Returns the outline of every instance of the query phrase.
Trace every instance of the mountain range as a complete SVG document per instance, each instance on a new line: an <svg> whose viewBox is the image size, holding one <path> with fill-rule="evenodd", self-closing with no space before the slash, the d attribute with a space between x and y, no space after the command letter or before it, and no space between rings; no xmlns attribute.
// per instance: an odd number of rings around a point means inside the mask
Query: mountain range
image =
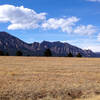
<svg viewBox="0 0 100 100"><path fill-rule="evenodd" d="M11 55L13 56L17 53L15 52L19 50L23 52L23 55L28 56L26 55L35 56L42 56L44 55L44 51L49 48L51 51L53 56L68 56L66 55L70 52L75 56L79 53L84 57L96 57L97 55L97 54L90 50L84 50L75 46L71 45L67 43L63 43L59 41L54 42L44 41L40 43L38 42L30 43L30 44L25 42L21 40L16 37L13 36L6 32L0 32L0 50L6 52L7 52Z"/></svg>

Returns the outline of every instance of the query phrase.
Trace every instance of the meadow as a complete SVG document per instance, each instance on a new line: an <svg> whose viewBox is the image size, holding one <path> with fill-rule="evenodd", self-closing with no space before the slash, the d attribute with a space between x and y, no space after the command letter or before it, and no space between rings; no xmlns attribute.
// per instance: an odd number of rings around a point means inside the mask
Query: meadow
<svg viewBox="0 0 100 100"><path fill-rule="evenodd" d="M100 58L77 58L57 57L0 57L0 100L100 100Z"/></svg>

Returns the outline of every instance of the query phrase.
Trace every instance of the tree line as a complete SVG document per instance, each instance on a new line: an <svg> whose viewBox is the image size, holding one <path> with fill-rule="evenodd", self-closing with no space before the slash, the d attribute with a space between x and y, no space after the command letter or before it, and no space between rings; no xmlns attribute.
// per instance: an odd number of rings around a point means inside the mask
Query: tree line
<svg viewBox="0 0 100 100"><path fill-rule="evenodd" d="M48 57L52 57L52 53L50 49L46 49L44 52L44 56ZM0 51L0 56L10 56L10 54L8 52L4 53L3 51ZM15 55L18 56L23 56L23 52L19 50L18 51L17 50ZM74 57L74 56L70 51L67 55L66 53L66 57ZM79 53L75 56L78 57L82 57L81 53ZM31 55L26 55L29 56Z"/></svg>
<svg viewBox="0 0 100 100"><path fill-rule="evenodd" d="M0 56L10 56L10 55L7 51L6 53L2 51L0 51ZM21 51L17 51L16 54L16 56L23 56L23 53Z"/></svg>
<svg viewBox="0 0 100 100"><path fill-rule="evenodd" d="M44 53L44 57L45 56L49 57L52 56L52 53L50 49L46 49ZM70 52L65 56L68 57L74 57L74 55ZM78 57L82 57L81 53L79 53L75 56Z"/></svg>

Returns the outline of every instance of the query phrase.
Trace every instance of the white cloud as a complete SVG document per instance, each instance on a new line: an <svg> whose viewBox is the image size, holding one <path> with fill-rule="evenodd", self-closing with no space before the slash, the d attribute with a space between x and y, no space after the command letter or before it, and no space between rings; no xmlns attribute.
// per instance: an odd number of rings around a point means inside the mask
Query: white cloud
<svg viewBox="0 0 100 100"><path fill-rule="evenodd" d="M42 28L47 29L52 29L57 30L55 29L60 29L64 32L76 34L85 35L91 35L97 32L97 30L95 26L91 25L86 25L88 26L82 25L76 27L76 22L80 21L79 20L79 18L75 17L71 17L69 18L65 18L67 19L63 18L58 19L52 18L48 19L47 21L42 24Z"/></svg>
<svg viewBox="0 0 100 100"><path fill-rule="evenodd" d="M10 22L11 23L8 27L9 30L22 29L28 29L32 28L33 29L39 27L39 23L42 23L40 22L46 19L46 13L39 13L39 14L35 12L35 11L31 9L26 8L22 7L24 6L16 7L12 5L1 5L0 8L0 22Z"/></svg>
<svg viewBox="0 0 100 100"><path fill-rule="evenodd" d="M74 31L73 32L77 34L84 35L91 35L97 32L97 30L95 26L91 25L84 26L86 25L81 25L77 27L76 27Z"/></svg>
<svg viewBox="0 0 100 100"><path fill-rule="evenodd" d="M84 48L85 49L87 50L87 49L91 50L95 52L100 52L100 45L91 45Z"/></svg>
<svg viewBox="0 0 100 100"><path fill-rule="evenodd" d="M88 0L86 1L95 2L100 2L100 0Z"/></svg>
<svg viewBox="0 0 100 100"><path fill-rule="evenodd" d="M98 36L97 35L97 40L100 41L100 32Z"/></svg>
<svg viewBox="0 0 100 100"><path fill-rule="evenodd" d="M71 17L69 18L59 18L61 19L51 18L49 19L42 24L42 28L47 29L60 29L64 32L70 33L74 30L73 29L72 27L76 24L75 23L79 21L80 20L76 17Z"/></svg>
<svg viewBox="0 0 100 100"><path fill-rule="evenodd" d="M9 21L10 25L8 27L9 30L24 29L31 29L40 28L45 29L49 30L47 29L52 29L56 30L59 29L63 32L70 33L75 33L83 35L85 34L86 35L90 35L96 32L96 28L92 25L83 26L85 25L83 25L76 27L76 23L81 19L78 18L73 16L73 17L66 18L62 18L56 19L58 18L52 18L46 19L46 13L37 13L33 10L28 8L24 8L23 6L17 7L13 5L1 5L0 8L0 22L3 22L8 23Z"/></svg>

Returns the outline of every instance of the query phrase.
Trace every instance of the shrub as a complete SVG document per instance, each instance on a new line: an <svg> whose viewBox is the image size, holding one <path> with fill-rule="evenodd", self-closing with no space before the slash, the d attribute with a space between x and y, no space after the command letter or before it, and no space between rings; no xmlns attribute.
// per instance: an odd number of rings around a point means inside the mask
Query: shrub
<svg viewBox="0 0 100 100"><path fill-rule="evenodd" d="M73 54L71 52L66 56L69 57L73 57Z"/></svg>
<svg viewBox="0 0 100 100"><path fill-rule="evenodd" d="M23 56L23 53L21 51L17 51L16 54L16 56Z"/></svg>
<svg viewBox="0 0 100 100"><path fill-rule="evenodd" d="M83 56L79 53L75 56L77 57L81 57Z"/></svg>
<svg viewBox="0 0 100 100"><path fill-rule="evenodd" d="M5 56L9 56L9 54L10 53L6 52Z"/></svg>
<svg viewBox="0 0 100 100"><path fill-rule="evenodd" d="M44 53L44 56L48 56L46 57L52 56L51 50L50 49L46 49Z"/></svg>
<svg viewBox="0 0 100 100"><path fill-rule="evenodd" d="M0 56L4 56L4 52L2 51L0 51Z"/></svg>

